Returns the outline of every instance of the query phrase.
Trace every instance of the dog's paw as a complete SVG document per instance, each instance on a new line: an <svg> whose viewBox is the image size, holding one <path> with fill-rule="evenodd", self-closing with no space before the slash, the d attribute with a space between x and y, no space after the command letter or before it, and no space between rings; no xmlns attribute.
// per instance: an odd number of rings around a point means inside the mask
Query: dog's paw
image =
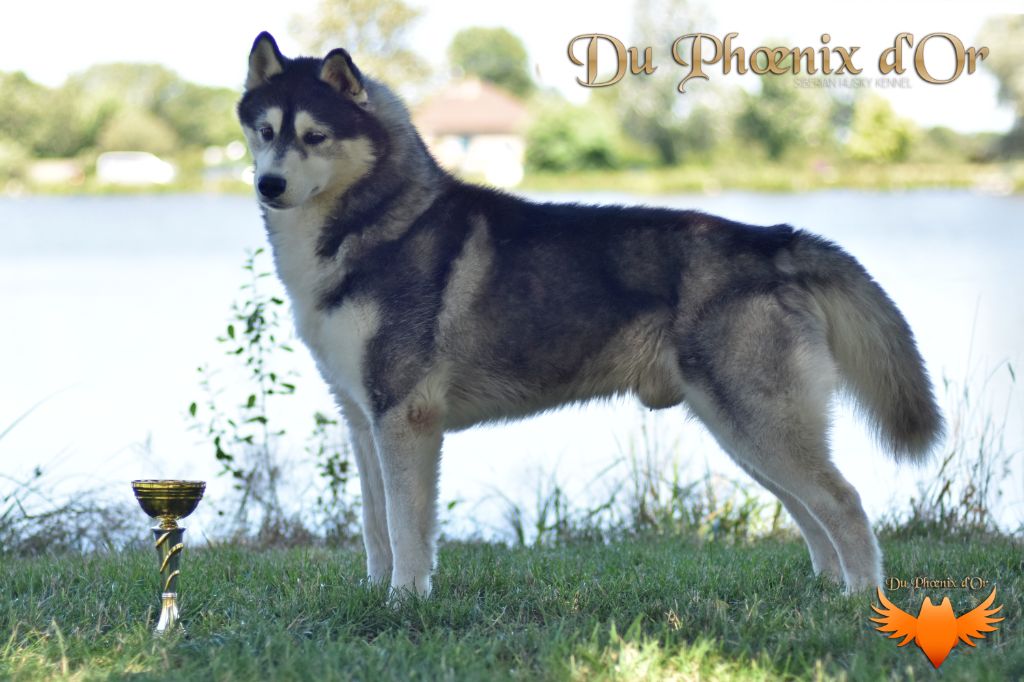
<svg viewBox="0 0 1024 682"><path fill-rule="evenodd" d="M839 584L846 582L841 568L837 562L833 565L828 565L821 567L814 567L813 572L816 577L830 583Z"/></svg>
<svg viewBox="0 0 1024 682"><path fill-rule="evenodd" d="M397 595L400 597L404 595L414 595L421 598L425 598L430 595L432 588L431 576L429 572L421 572L406 574L396 570L392 576L390 586L390 591L392 595Z"/></svg>
<svg viewBox="0 0 1024 682"><path fill-rule="evenodd" d="M388 588L387 604L394 610L398 610L406 605L415 603L422 599L426 599L429 595L430 591L413 590L408 587L396 587L392 586Z"/></svg>
<svg viewBox="0 0 1024 682"><path fill-rule="evenodd" d="M870 575L866 576L847 576L845 580L845 585L844 594L848 596L855 596L864 594L869 592L873 592L876 588L881 586L881 576L877 575Z"/></svg>

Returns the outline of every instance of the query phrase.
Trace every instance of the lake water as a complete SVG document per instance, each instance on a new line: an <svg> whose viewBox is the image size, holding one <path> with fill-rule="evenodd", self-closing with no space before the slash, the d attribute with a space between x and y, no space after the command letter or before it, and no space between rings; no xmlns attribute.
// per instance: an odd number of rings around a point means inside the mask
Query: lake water
<svg viewBox="0 0 1024 682"><path fill-rule="evenodd" d="M133 478L176 477L210 479L209 497L216 499L228 488L208 448L187 426L186 407L200 396L196 366L226 363L214 336L222 332L242 278L244 250L265 244L256 202L246 196L187 196L0 198L0 430L41 400L42 404L0 440L0 475L24 480L37 464L50 472L54 495L101 485L117 495L130 495L127 481ZM1004 445L1019 456L1004 484L1003 522L1014 527L1024 521L1024 473L1019 459L1024 446L1024 422L1020 386L1012 396L1008 371L1000 370L982 387L986 375L1008 359L1018 368L1024 358L1024 198L988 196L967 191L919 191L895 193L831 191L792 195L729 192L711 196L539 195L543 199L637 203L699 209L758 225L787 222L832 238L859 259L896 301L911 324L941 394L943 377L975 384L974 400L1009 413ZM442 468L442 502L461 500L451 515L450 532L499 524L501 494L529 505L543 472L553 472L582 500L592 476L621 456L638 432L643 411L626 401L562 411L512 425L475 429L446 439ZM935 469L900 470L877 450L848 409L840 407L833 437L837 464L860 491L872 518L903 502L919 478ZM672 410L656 414L650 427L675 444L694 476L710 470L743 479L700 427ZM293 407L281 415L282 425L305 434L312 409L331 410L331 401L303 348L293 360L302 377ZM297 480L312 476L299 451L291 453ZM213 522L208 511L197 518L200 527Z"/></svg>

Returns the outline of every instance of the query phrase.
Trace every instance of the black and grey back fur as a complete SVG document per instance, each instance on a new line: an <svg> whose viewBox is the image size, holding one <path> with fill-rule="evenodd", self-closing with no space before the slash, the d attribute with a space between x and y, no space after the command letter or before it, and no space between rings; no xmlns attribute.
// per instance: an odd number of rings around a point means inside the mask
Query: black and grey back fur
<svg viewBox="0 0 1024 682"><path fill-rule="evenodd" d="M830 407L835 389L846 389L860 403L884 447L898 459L921 460L941 435L943 423L911 331L894 304L856 261L831 242L785 225L759 228L692 211L537 203L461 182L439 168L426 150L401 102L383 85L363 75L343 49L321 58L286 59L266 32L256 39L239 114L256 162L256 186L279 275L292 298L296 324L349 423L361 479L369 577L395 587L428 594L435 553L438 464L443 433L490 421L518 418L569 403L629 393L653 409L687 405L738 464L782 501L806 538L814 570L844 582L850 592L879 584L881 555L857 494L830 461L827 437Z"/></svg>

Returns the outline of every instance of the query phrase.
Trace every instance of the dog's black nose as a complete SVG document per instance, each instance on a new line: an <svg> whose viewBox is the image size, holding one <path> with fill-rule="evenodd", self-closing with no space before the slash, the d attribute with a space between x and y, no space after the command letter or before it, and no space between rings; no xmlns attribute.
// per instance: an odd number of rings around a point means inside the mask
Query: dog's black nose
<svg viewBox="0 0 1024 682"><path fill-rule="evenodd" d="M269 199L275 198L281 195L286 189L286 180L282 177L274 175L265 175L260 178L257 185L259 191L261 195Z"/></svg>

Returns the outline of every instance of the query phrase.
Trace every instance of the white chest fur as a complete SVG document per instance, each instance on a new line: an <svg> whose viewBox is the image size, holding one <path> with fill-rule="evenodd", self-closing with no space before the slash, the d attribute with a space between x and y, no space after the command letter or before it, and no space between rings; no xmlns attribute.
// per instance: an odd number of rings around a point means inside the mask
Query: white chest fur
<svg viewBox="0 0 1024 682"><path fill-rule="evenodd" d="M328 285L339 283L344 274L344 245L335 259L325 260L316 254L317 241L324 216L313 209L301 207L285 211L268 211L267 220L270 227L270 237L278 273L290 296L298 335L309 348L324 378L334 391L350 398L369 415L371 411L364 371L367 344L379 329L379 309L375 302L366 299L345 301L340 307L324 310L317 305L319 296Z"/></svg>

